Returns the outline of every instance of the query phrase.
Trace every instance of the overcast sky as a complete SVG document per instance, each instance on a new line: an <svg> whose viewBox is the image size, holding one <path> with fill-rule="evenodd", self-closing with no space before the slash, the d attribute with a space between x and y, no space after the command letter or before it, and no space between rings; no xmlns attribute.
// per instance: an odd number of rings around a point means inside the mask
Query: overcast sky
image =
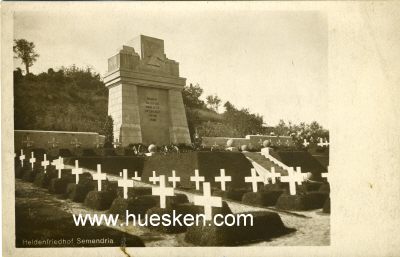
<svg viewBox="0 0 400 257"><path fill-rule="evenodd" d="M275 125L281 119L295 122L315 120L328 128L328 66L328 30L326 17L323 13L306 11L267 11L260 8L251 10L244 8L224 8L217 10L209 7L187 9L171 8L165 3L159 4L161 8L147 8L143 5L133 5L110 8L111 5L100 5L96 8L85 6L79 8L75 5L52 8L50 12L42 9L22 10L15 13L14 33L16 38L24 38L35 43L37 51L40 55L37 62L31 67L31 71L36 74L45 71L49 68L57 68L74 64L81 67L90 66L103 76L107 68L107 58L115 54L117 49L131 40L141 34L164 39L166 56L180 62L180 76L187 78L187 83L198 83L204 90L205 96L209 94L217 94L224 102L228 100L236 106L249 108L251 112L262 114L267 125ZM18 59L16 65L20 64Z"/></svg>

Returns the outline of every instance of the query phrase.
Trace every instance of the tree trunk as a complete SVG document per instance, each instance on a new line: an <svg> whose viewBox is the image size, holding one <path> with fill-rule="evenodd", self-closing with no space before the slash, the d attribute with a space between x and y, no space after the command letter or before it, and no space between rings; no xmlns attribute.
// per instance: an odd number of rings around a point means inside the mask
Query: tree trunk
<svg viewBox="0 0 400 257"><path fill-rule="evenodd" d="M26 70L26 75L29 74L29 67L27 63L25 64Z"/></svg>

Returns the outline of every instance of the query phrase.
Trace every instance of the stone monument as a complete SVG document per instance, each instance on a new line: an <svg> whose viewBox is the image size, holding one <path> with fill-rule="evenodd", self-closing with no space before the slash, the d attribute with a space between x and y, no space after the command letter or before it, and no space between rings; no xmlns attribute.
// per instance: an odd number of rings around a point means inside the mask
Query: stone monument
<svg viewBox="0 0 400 257"><path fill-rule="evenodd" d="M112 116L114 123L114 140L118 140L122 147L133 143L154 144L158 145L174 143L191 143L181 91L186 83L186 79L179 76L179 63L166 57L164 50L164 41L156 38L140 35L140 57L133 47L123 46L117 54L108 59L108 72L103 79L109 91L108 114Z"/></svg>

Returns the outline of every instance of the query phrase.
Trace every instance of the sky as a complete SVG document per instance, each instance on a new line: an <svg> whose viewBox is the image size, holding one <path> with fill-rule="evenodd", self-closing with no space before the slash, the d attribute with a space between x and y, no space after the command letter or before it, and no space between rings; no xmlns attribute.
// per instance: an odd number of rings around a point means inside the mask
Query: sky
<svg viewBox="0 0 400 257"><path fill-rule="evenodd" d="M276 125L280 119L296 123L316 121L328 129L328 30L327 17L322 12L310 11L274 11L243 6L239 8L215 8L211 5L198 5L198 8L178 8L170 6L166 3L160 3L156 8L138 4L124 5L99 5L95 8L88 6L65 5L61 7L56 6L50 10L41 8L22 8L14 13L14 37L33 41L40 56L31 68L31 72L37 73L74 64L80 67L89 66L102 75L107 71L107 59L116 53L119 48L141 34L163 39L167 58L178 61L180 65L180 76L187 78L187 83L199 84L204 90L204 95L216 94L224 101L229 101L239 108L248 108L251 112L262 114L267 125ZM22 66L17 59L14 66Z"/></svg>

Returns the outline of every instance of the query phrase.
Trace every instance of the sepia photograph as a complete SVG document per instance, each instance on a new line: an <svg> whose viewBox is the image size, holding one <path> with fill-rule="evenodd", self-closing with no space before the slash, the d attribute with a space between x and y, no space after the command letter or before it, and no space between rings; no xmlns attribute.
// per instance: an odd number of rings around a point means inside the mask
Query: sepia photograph
<svg viewBox="0 0 400 257"><path fill-rule="evenodd" d="M332 247L332 220L345 221L339 212L331 212L331 205L342 209L343 203L332 191L343 197L345 183L354 182L355 171L343 180L330 176L351 173L350 162L340 161L340 154L350 155L351 147L341 148L349 137L340 137L340 130L356 129L355 123L338 129L338 120L347 116L336 112L349 109L354 101L332 95L338 92L338 84L332 82L339 66L331 62L336 49L332 46L334 30L330 21L336 22L327 8L293 8L289 4L277 9L265 2L247 4L194 2L191 9L188 4L168 3L75 3L66 2L47 4L32 3L25 6L9 5L10 28L7 55L13 58L7 69L12 71L11 84L3 83L2 91L9 90L10 133L7 137L11 150L7 160L11 162L6 192L8 212L12 218L9 238L14 247L29 253L55 248L65 253L74 249L88 251L86 256L103 256L102 250L116 249L109 256L142 256L131 249L159 249L157 256L165 250L165 256L172 256L175 248L214 248L247 247L253 254L277 247ZM365 177L365 184L358 188L381 190L373 179ZM364 95L354 87L349 87L350 94ZM205 251L204 256L230 256ZM350 105L340 108L340 100ZM336 230L336 237L346 230ZM89 254L90 249L96 250L96 255ZM349 186L345 190L357 190Z"/></svg>
<svg viewBox="0 0 400 257"><path fill-rule="evenodd" d="M207 13L207 21L203 20L204 12L178 13L171 19L131 10L120 13L117 21L112 17L103 17L101 24L89 15L73 14L61 11L57 13L45 12L16 12L14 18L14 114L16 247L58 247L145 246L328 245L330 240L329 129L327 109L327 19L323 12L291 12L239 13L240 19L228 12Z"/></svg>

